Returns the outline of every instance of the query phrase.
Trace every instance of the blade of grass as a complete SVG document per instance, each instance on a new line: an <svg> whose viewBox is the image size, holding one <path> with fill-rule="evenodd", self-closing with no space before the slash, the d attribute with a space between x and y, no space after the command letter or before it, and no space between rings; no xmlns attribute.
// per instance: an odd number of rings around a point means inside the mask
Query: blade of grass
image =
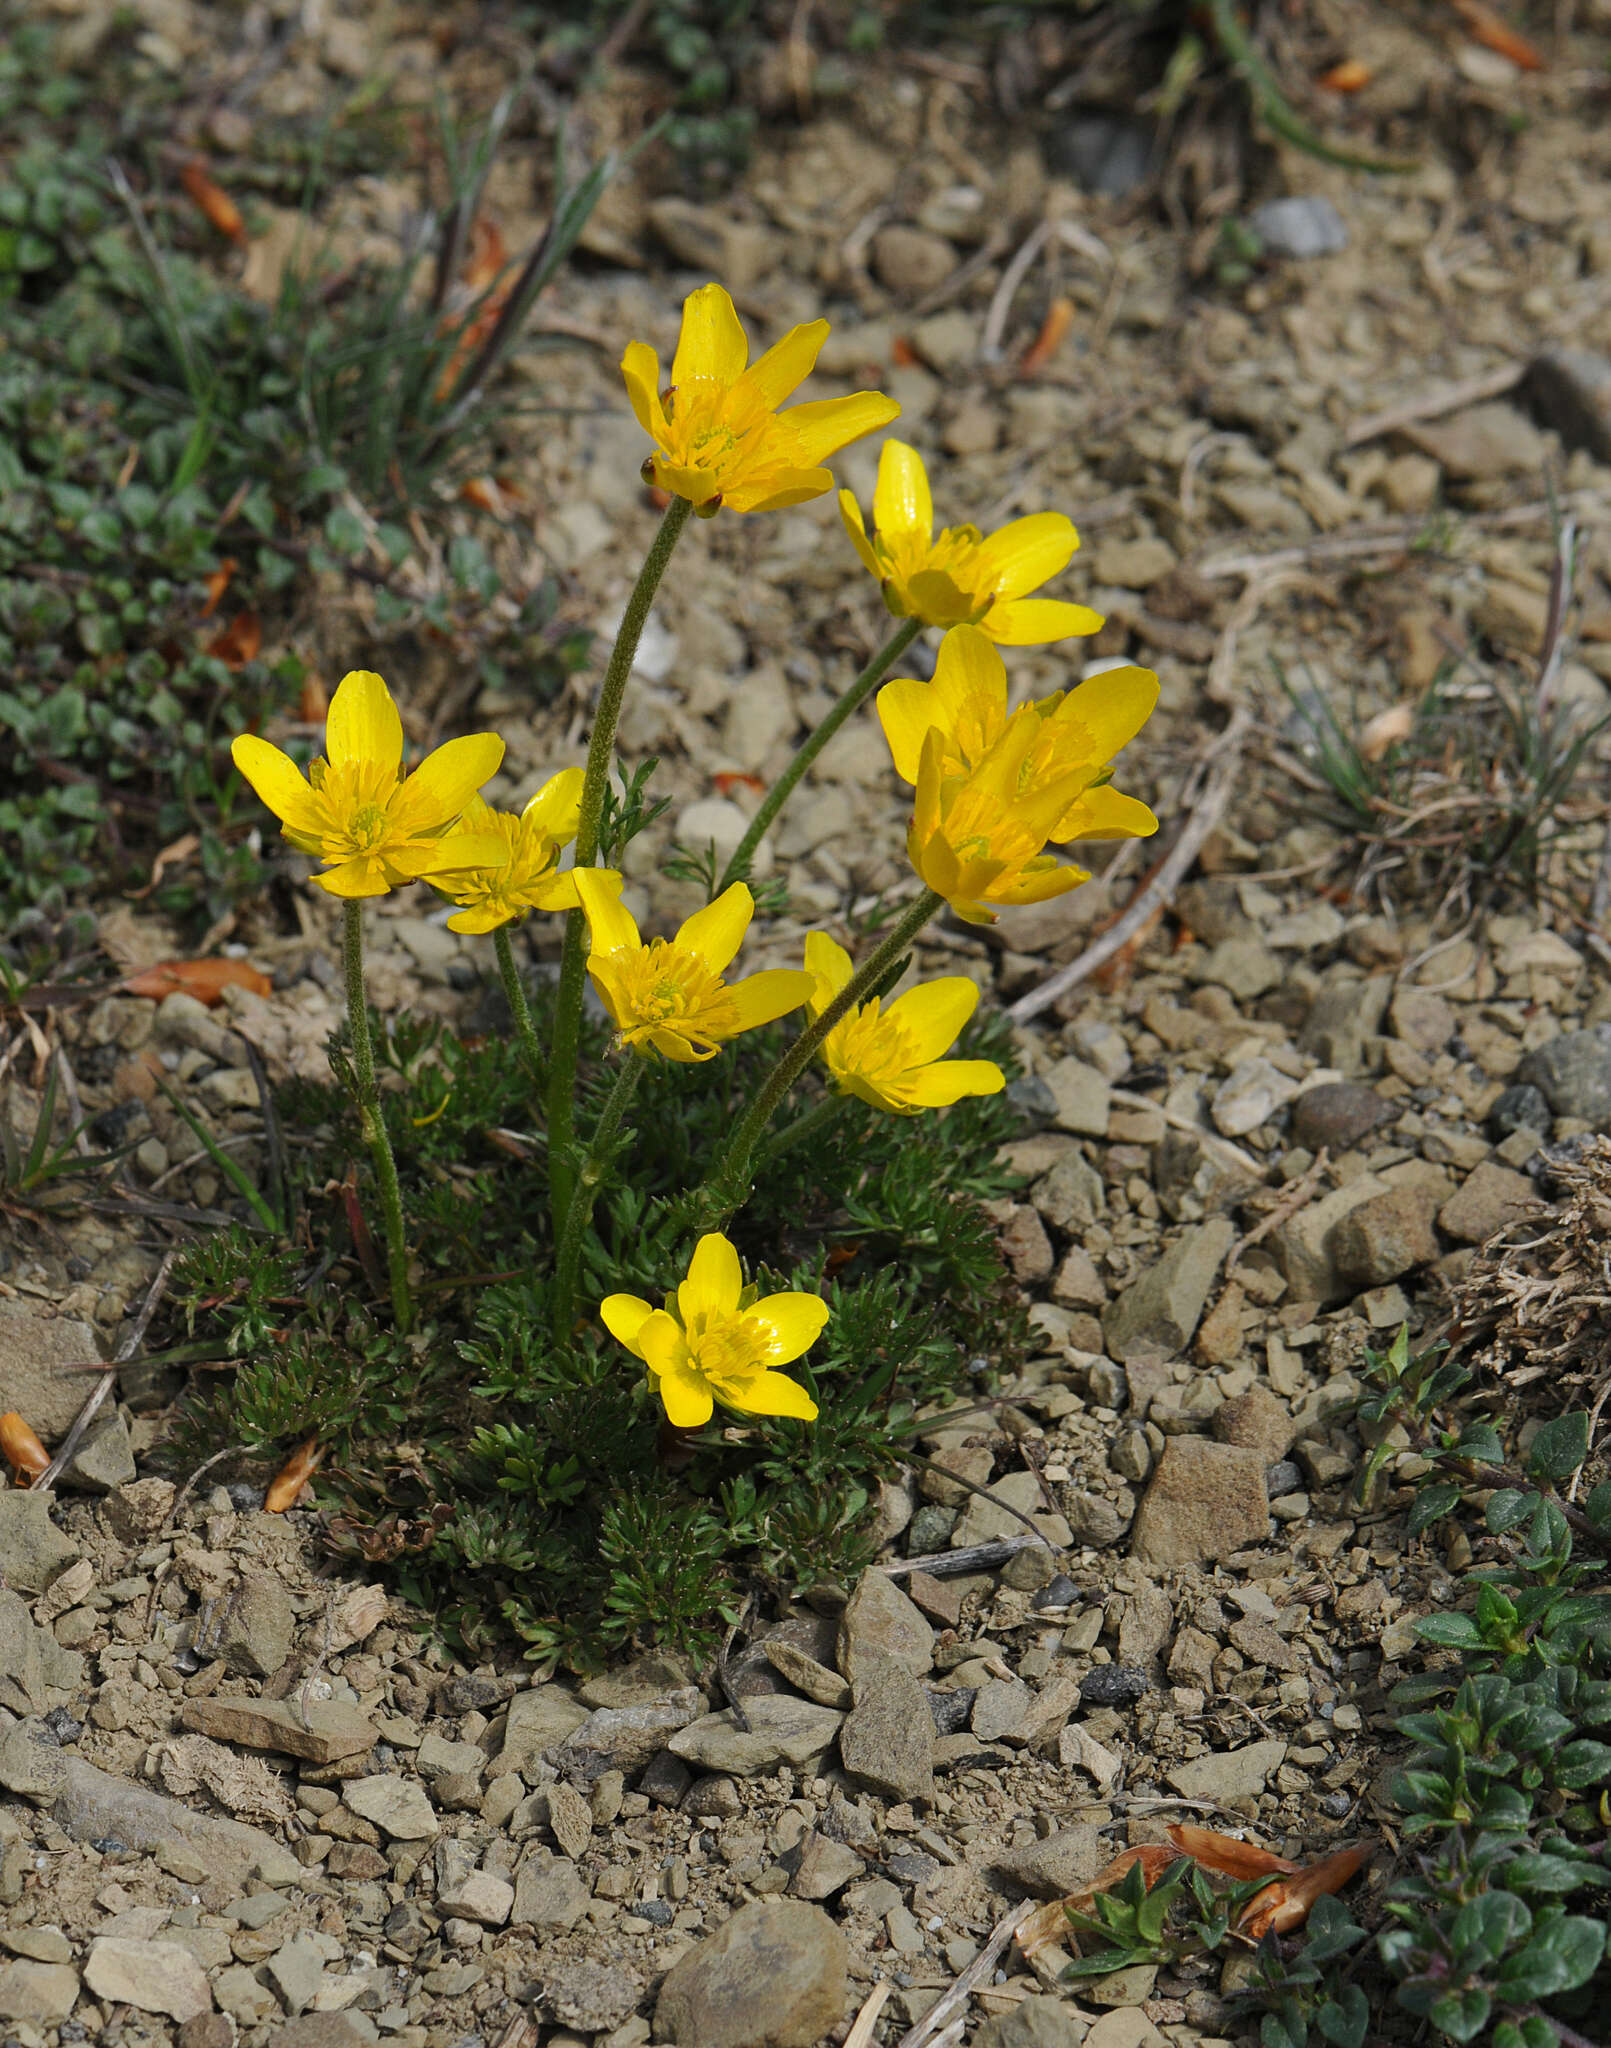
<svg viewBox="0 0 1611 2048"><path fill-rule="evenodd" d="M221 1148L211 1132L195 1115L163 1075L154 1077L167 1100L204 1148L212 1161L227 1177L252 1209L262 1226L271 1233L279 1234L283 1229L281 1221L239 1163Z"/></svg>

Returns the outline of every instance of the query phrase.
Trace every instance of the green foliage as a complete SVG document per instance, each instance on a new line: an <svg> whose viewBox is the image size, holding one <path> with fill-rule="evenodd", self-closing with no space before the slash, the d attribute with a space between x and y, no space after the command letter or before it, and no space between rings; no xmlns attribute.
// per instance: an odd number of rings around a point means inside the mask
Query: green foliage
<svg viewBox="0 0 1611 2048"><path fill-rule="evenodd" d="M1215 1881L1200 1863L1188 1856L1178 1859L1148 1888L1144 1864L1135 1862L1116 1886L1095 1896L1091 1914L1068 1909L1070 1923L1083 1951L1064 1974L1071 1979L1099 1977L1140 1964L1172 1965L1226 1948L1237 1918L1272 1880L1266 1875L1237 1882Z"/></svg>
<svg viewBox="0 0 1611 2048"><path fill-rule="evenodd" d="M398 1340L372 1311L363 1254L376 1203L355 1118L339 1080L348 1060L340 1039L331 1047L336 1085L287 1087L278 1110L305 1141L295 1155L292 1229L279 1242L239 1227L188 1251L176 1278L193 1336L241 1363L193 1402L175 1460L239 1441L275 1459L312 1433L329 1447L317 1483L337 1540L370 1560L395 1560L401 1584L462 1644L484 1647L500 1633L520 1639L535 1662L587 1668L620 1647L664 1639L707 1649L753 1585L796 1586L851 1574L868 1558L867 1515L880 1480L898 1464L917 1410L1012 1364L1029 1347L1026 1321L979 1202L1009 1184L993 1155L1017 1124L1003 1097L969 1099L943 1114L902 1121L852 1102L760 1168L755 1193L730 1230L757 1282L824 1292L833 1312L823 1338L794 1369L820 1404L817 1423L723 1421L666 1441L641 1368L597 1325L595 1303L614 1290L660 1298L683 1274L689 1244L670 1198L712 1151L781 1044L777 1028L747 1034L702 1068L656 1063L646 1073L632 1112L631 1184L604 1188L584 1251L584 1320L563 1344L551 1336L552 1239L525 1077L499 1036L476 1042L408 1016L373 1025L384 1115L400 1162L422 1328ZM1011 1067L1008 1034L998 1018L975 1033L968 1050ZM596 1105L607 1085L594 1034L587 1088ZM534 994L539 1034L546 1037L550 988Z"/></svg>

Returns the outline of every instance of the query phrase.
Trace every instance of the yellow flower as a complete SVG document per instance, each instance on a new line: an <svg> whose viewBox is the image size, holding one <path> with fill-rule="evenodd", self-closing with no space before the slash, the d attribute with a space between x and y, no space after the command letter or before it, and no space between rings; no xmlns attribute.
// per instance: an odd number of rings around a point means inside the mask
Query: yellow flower
<svg viewBox="0 0 1611 2048"><path fill-rule="evenodd" d="M741 1414L816 1419L817 1404L801 1385L773 1368L801 1357L821 1333L829 1315L825 1301L798 1291L756 1299L756 1288L744 1286L737 1250L725 1236L707 1233L698 1241L684 1281L661 1310L630 1294L612 1294L601 1303L601 1319L612 1334L647 1365L670 1422L677 1428L692 1429L709 1421L716 1403Z"/></svg>
<svg viewBox="0 0 1611 2048"><path fill-rule="evenodd" d="M687 298L669 388L661 394L659 360L648 344L633 342L620 364L634 414L658 447L644 470L666 492L688 500L707 518L723 507L737 513L777 509L818 497L832 488L831 472L820 466L829 455L896 418L898 402L874 391L777 410L809 374L830 328L822 319L794 328L749 367L747 339L727 292L713 282Z"/></svg>
<svg viewBox="0 0 1611 2048"><path fill-rule="evenodd" d="M1152 836L1158 823L1147 805L1112 788L1106 779L1114 759L1146 723L1157 703L1157 675L1133 665L1104 670L1076 687L1027 704L1016 716L1037 718L1041 724L1021 770L1027 785L1085 768L1087 782L1047 836L1054 842ZM1009 728L1008 681L1003 658L976 627L957 627L942 642L932 682L895 678L878 693L878 712L897 772L907 783L917 784L925 739L931 729L942 734L942 776L964 777L980 764Z"/></svg>
<svg viewBox="0 0 1611 2048"><path fill-rule="evenodd" d="M674 939L643 941L632 918L619 901L623 878L612 870L576 870L577 891L591 931L588 970L623 1042L686 1063L711 1058L724 1040L786 1014L808 1000L813 986L810 974L794 970L767 970L729 984L721 976L738 951L753 916L753 897L740 882L685 921Z"/></svg>
<svg viewBox="0 0 1611 2048"><path fill-rule="evenodd" d="M880 581L887 607L895 616L917 618L932 626L978 625L991 640L1010 645L1038 644L1099 631L1104 618L1086 606L1027 596L1065 568L1080 543L1072 522L1060 513L1042 512L1016 520L986 538L972 525L943 529L936 539L929 482L920 456L908 445L890 439L883 446L874 498L874 531L869 535L854 494L842 489L838 497L844 526L864 565Z"/></svg>
<svg viewBox="0 0 1611 2048"><path fill-rule="evenodd" d="M1004 1075L992 1061L941 1059L977 1007L980 989L967 977L944 977L912 987L884 1009L879 996L854 1007L827 1034L821 1053L837 1087L881 1109L904 1115L951 1104L965 1095L993 1094L1005 1088ZM811 932L805 941L805 963L815 982L809 1012L818 1017L853 977L850 955L823 932Z"/></svg>
<svg viewBox="0 0 1611 2048"><path fill-rule="evenodd" d="M462 908L448 920L449 929L467 933L485 933L537 910L568 910L580 906L573 872L558 870L560 851L576 837L584 772L580 767L563 770L549 779L518 816L494 811L478 797L471 798L456 828L442 840L428 879Z"/></svg>
<svg viewBox="0 0 1611 2048"><path fill-rule="evenodd" d="M283 836L300 850L324 861L330 870L313 878L331 894L348 899L378 896L431 870L441 839L503 759L504 741L491 733L460 737L436 749L410 776L402 773L403 731L397 708L380 675L356 670L343 678L328 709L325 758L314 761L306 778L286 753L255 735L237 736L231 749L235 765L270 810L281 819Z"/></svg>

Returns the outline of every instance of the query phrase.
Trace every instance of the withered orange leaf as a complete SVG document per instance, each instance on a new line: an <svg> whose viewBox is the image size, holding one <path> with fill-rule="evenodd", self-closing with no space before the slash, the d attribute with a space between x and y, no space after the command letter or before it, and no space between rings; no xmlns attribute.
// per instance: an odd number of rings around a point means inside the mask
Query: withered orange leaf
<svg viewBox="0 0 1611 2048"><path fill-rule="evenodd" d="M1207 1868L1239 1881L1262 1875L1294 1874L1303 1866L1278 1856L1259 1845L1192 1824L1170 1824L1166 1831L1180 1852Z"/></svg>
<svg viewBox="0 0 1611 2048"><path fill-rule="evenodd" d="M216 609L237 570L238 564L235 558L225 557L216 569L208 574L205 580L208 596L199 616L203 618L211 616Z"/></svg>
<svg viewBox="0 0 1611 2048"><path fill-rule="evenodd" d="M895 336L890 351L891 367L910 368L919 366L919 357L911 342L903 336Z"/></svg>
<svg viewBox="0 0 1611 2048"><path fill-rule="evenodd" d="M1052 300L1039 333L1020 359L1017 374L1022 379L1032 378L1049 362L1068 335L1075 319L1075 309L1071 300L1060 296Z"/></svg>
<svg viewBox="0 0 1611 2048"><path fill-rule="evenodd" d="M238 670L257 657L262 641L261 621L253 611L244 611L237 615L227 628L207 645L206 652L233 670Z"/></svg>
<svg viewBox="0 0 1611 2048"><path fill-rule="evenodd" d="M729 797L735 788L747 788L758 794L764 792L766 785L762 777L745 771L719 771L712 776L713 784L723 797Z"/></svg>
<svg viewBox="0 0 1611 2048"><path fill-rule="evenodd" d="M1480 0L1450 0L1473 40L1506 58L1523 71L1537 71L1545 68L1545 60L1535 46L1506 23L1495 11Z"/></svg>
<svg viewBox="0 0 1611 2048"><path fill-rule="evenodd" d="M237 985L263 997L272 992L271 980L245 960L222 957L161 962L126 979L121 985L127 992L160 1000L172 993L187 993L210 1007L220 1003L224 988Z"/></svg>
<svg viewBox="0 0 1611 2048"><path fill-rule="evenodd" d="M1067 1940L1070 1934L1069 1913L1089 1914L1097 1895L1118 1885L1134 1865L1141 1864L1148 1889L1178 1860L1179 1852L1168 1844L1148 1844L1127 1848L1111 1861L1084 1890L1039 1906L1019 1928L1015 1941L1026 1961L1042 1948Z"/></svg>
<svg viewBox="0 0 1611 2048"><path fill-rule="evenodd" d="M43 1473L50 1465L50 1457L34 1431L17 1410L0 1415L0 1451L21 1478L33 1479Z"/></svg>
<svg viewBox="0 0 1611 2048"><path fill-rule="evenodd" d="M500 514L503 509L502 496L494 479L489 476L477 476L468 477L460 487L460 498L480 509L495 515Z"/></svg>
<svg viewBox="0 0 1611 2048"><path fill-rule="evenodd" d="M293 1505L301 1491L323 1460L325 1449L317 1437L312 1437L299 1446L286 1461L266 1491L264 1505L266 1513L283 1513Z"/></svg>
<svg viewBox="0 0 1611 2048"><path fill-rule="evenodd" d="M329 695L323 681L316 672L310 671L303 677L298 700L298 717L304 723L319 724L324 722L329 708Z"/></svg>
<svg viewBox="0 0 1611 2048"><path fill-rule="evenodd" d="M1371 80L1374 74L1370 66L1357 59L1345 59L1320 76L1319 82L1321 86L1332 91L1349 94L1362 90Z"/></svg>
<svg viewBox="0 0 1611 2048"><path fill-rule="evenodd" d="M1339 1851L1319 1862L1273 1882L1252 1900L1238 1923L1237 1931L1256 1941L1268 1932L1287 1933L1304 1926L1317 1899L1339 1891L1373 1855L1376 1844L1370 1840Z"/></svg>
<svg viewBox="0 0 1611 2048"><path fill-rule="evenodd" d="M214 228L238 246L244 246L248 239L242 215L232 199L211 177L201 159L197 158L186 163L180 171L180 181L187 193Z"/></svg>
<svg viewBox="0 0 1611 2048"><path fill-rule="evenodd" d="M514 281L512 276L497 284L509 261L501 230L489 217L478 217L472 226L472 254L462 279L472 294L487 294L478 308L462 320L452 353L436 386L435 396L438 402L446 401L466 364L495 326ZM453 325L451 318L442 323L444 331Z"/></svg>

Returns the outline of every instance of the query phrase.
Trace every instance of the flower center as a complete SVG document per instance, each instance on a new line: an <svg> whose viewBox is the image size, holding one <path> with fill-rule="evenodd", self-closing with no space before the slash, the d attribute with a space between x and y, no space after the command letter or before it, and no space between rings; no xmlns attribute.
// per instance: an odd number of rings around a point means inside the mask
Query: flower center
<svg viewBox="0 0 1611 2048"><path fill-rule="evenodd" d="M622 962L621 986L626 1008L638 1028L665 1025L688 1028L689 1036L702 1039L728 1035L737 1029L736 1011L719 977L697 955L679 950L672 942L656 938Z"/></svg>
<svg viewBox="0 0 1611 2048"><path fill-rule="evenodd" d="M877 551L889 569L890 579L904 595L917 600L918 608L936 624L976 623L987 614L995 597L994 582L978 555L981 537L977 528L967 526L943 530L931 540L910 532L876 539Z"/></svg>
<svg viewBox="0 0 1611 2048"><path fill-rule="evenodd" d="M757 1337L741 1317L717 1311L707 1311L695 1318L686 1335L695 1369L719 1388L750 1380L763 1368L764 1362L756 1355Z"/></svg>
<svg viewBox="0 0 1611 2048"><path fill-rule="evenodd" d="M846 1019L829 1035L830 1063L875 1083L895 1080L919 1064L906 1027L899 1018L881 1015L882 998L873 998Z"/></svg>

